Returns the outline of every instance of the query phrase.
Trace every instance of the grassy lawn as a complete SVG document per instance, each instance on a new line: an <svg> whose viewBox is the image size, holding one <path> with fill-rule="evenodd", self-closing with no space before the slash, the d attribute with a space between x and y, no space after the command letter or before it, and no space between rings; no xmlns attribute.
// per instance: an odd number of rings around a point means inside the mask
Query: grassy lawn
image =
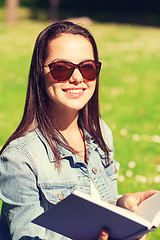
<svg viewBox="0 0 160 240"><path fill-rule="evenodd" d="M101 113L103 118L108 124L113 131L115 151L115 160L119 161L121 165L118 178L119 193L142 191L150 189L159 189L160 179L160 106L159 96L160 76L159 66L160 64L160 29L151 27L95 23L94 25L89 27L97 42L99 50L100 59L102 62L102 70L100 78L100 93ZM0 16L0 54L1 58L0 79L0 130L1 134L0 139L0 145L2 146L20 121L23 112L29 67L34 43L37 35L49 22L36 22L23 19L17 26L6 26ZM157 230L149 235L148 239L156 240L160 238L160 230Z"/></svg>

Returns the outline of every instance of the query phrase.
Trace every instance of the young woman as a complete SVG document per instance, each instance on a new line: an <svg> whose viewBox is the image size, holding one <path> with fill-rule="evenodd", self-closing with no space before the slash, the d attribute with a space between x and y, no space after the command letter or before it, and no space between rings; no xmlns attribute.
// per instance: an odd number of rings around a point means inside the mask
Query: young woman
<svg viewBox="0 0 160 240"><path fill-rule="evenodd" d="M9 226L9 233L12 240L41 239L68 239L63 236L38 226L34 225L31 221L43 212L67 196L76 189L85 193L90 194L105 201L116 204L117 198L117 175L119 164L113 160L114 149L113 151L112 133L108 127L100 117L98 97L99 75L101 67L101 62L99 62L96 44L91 34L85 29L78 25L66 21L53 24L42 31L36 41L30 69L29 80L24 114L21 122L16 130L6 143L1 151L0 170L0 197L3 201L3 207L1 219L2 234L7 233L6 226ZM152 191L147 191L149 192L126 195L119 199L119 205L129 208L135 207L135 200L138 204L142 201L156 192ZM99 240L108 239L108 234L105 230L99 235Z"/></svg>

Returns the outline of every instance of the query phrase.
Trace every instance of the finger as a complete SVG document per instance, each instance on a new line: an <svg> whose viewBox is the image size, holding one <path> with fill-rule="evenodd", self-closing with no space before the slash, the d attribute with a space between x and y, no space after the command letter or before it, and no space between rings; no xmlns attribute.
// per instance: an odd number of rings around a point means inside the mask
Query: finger
<svg viewBox="0 0 160 240"><path fill-rule="evenodd" d="M153 195L159 191L155 190L149 190L147 191L140 192L134 193L138 196L137 197L135 201L134 205L132 205L132 209L134 212L139 205L141 203L145 200Z"/></svg>
<svg viewBox="0 0 160 240"><path fill-rule="evenodd" d="M140 195L138 199L136 200L138 200L137 204L139 205L141 202L150 197L159 191L155 190L147 190L149 191L140 192Z"/></svg>
<svg viewBox="0 0 160 240"><path fill-rule="evenodd" d="M136 202L134 197L129 200L131 201L126 202L126 208L131 211L135 211L138 206L137 207L137 202Z"/></svg>
<svg viewBox="0 0 160 240"><path fill-rule="evenodd" d="M101 232L99 237L98 240L108 240L109 234L107 231L108 230L103 229Z"/></svg>
<svg viewBox="0 0 160 240"><path fill-rule="evenodd" d="M129 193L127 194L126 194L119 199L118 205L122 207L131 211L135 211L136 207L137 209L137 205L136 201L140 194L134 193Z"/></svg>

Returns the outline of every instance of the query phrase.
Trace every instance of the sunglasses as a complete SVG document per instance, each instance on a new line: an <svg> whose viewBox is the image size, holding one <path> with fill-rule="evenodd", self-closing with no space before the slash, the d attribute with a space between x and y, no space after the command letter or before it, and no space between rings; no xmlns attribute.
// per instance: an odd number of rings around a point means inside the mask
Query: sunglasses
<svg viewBox="0 0 160 240"><path fill-rule="evenodd" d="M79 69L79 70L83 77L84 78L88 81L92 81L96 79L99 75L99 74L101 67L101 62L93 60L87 60L77 64L75 64L71 62L67 61L61 61L53 62L49 64L44 66L45 67L49 67L50 71L51 74L55 81L61 82L66 81L71 77L73 73L76 68Z"/></svg>

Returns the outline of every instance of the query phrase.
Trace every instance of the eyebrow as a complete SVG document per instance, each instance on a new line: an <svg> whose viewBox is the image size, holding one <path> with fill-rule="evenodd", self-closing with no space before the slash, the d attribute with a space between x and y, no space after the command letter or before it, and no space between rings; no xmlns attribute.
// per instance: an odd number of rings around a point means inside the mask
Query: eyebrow
<svg viewBox="0 0 160 240"><path fill-rule="evenodd" d="M72 63L70 60L61 58L57 58L53 60L48 64L45 65L49 65L49 64L62 61L67 62L71 62ZM83 59L79 62L74 64L78 64L85 61L91 61L89 60L93 61L96 59L90 59L86 58L88 59Z"/></svg>

